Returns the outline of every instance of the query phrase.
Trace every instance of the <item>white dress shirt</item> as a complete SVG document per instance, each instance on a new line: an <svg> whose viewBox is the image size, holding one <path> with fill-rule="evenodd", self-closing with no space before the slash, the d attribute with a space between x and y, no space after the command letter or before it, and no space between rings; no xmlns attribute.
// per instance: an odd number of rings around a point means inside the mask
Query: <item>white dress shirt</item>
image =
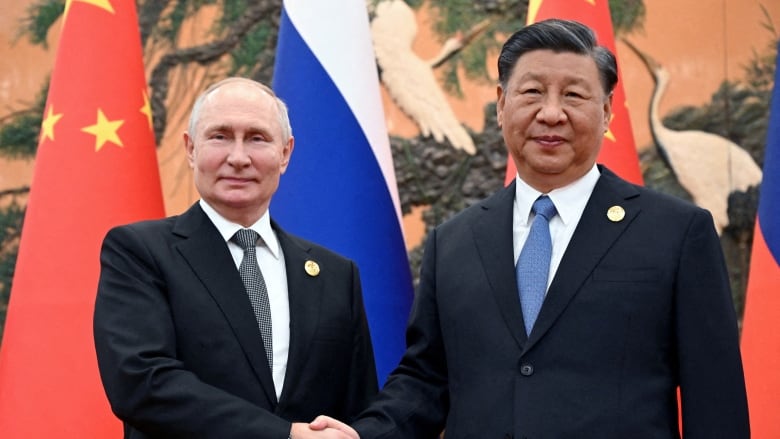
<svg viewBox="0 0 780 439"><path fill-rule="evenodd" d="M574 182L564 187L555 189L547 194L543 194L530 186L518 177L516 177L516 190L513 213L513 239L514 261L516 265L521 250L526 240L535 215L531 211L533 203L540 195L547 195L555 205L557 213L549 222L552 246L552 251L547 286L549 288L566 249L580 220L586 205L600 176L598 169L595 165L592 169L582 177Z"/></svg>
<svg viewBox="0 0 780 439"><path fill-rule="evenodd" d="M276 235L271 227L269 210L254 224L249 227L260 235L257 244L257 259L267 288L270 305L272 324L273 368L272 373L277 399L280 397L285 377L289 350L290 334L290 320L288 288L284 255ZM231 241L232 236L243 227L226 219L218 213L207 203L201 199L200 206L216 227L228 246L237 270L243 258L243 249L237 244Z"/></svg>

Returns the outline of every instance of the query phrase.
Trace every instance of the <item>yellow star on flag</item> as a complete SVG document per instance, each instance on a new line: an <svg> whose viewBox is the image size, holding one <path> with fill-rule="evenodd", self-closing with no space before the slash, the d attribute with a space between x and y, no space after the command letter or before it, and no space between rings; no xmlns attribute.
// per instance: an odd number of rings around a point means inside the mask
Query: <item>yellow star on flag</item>
<svg viewBox="0 0 780 439"><path fill-rule="evenodd" d="M604 135L607 138L614 142L616 142L616 138L611 130L612 121L614 120L615 115L613 112L610 117L610 122L607 130Z"/></svg>
<svg viewBox="0 0 780 439"><path fill-rule="evenodd" d="M63 16L66 20L71 6L75 2L80 2L90 4L105 10L113 14L116 13L115 12L111 4L110 0L66 0L65 8Z"/></svg>
<svg viewBox="0 0 780 439"><path fill-rule="evenodd" d="M150 129L154 128L153 127L152 110L146 89L145 91L144 89L143 94L144 105L138 110L145 115L146 115Z"/></svg>
<svg viewBox="0 0 780 439"><path fill-rule="evenodd" d="M537 21L536 17L541 7L544 0L529 0L527 11L527 23L534 23ZM595 6L596 0L584 0L584 2L589 4Z"/></svg>
<svg viewBox="0 0 780 439"><path fill-rule="evenodd" d="M527 23L533 23L536 21L536 17L541 6L543 0L530 0L528 6L527 19Z"/></svg>
<svg viewBox="0 0 780 439"><path fill-rule="evenodd" d="M63 117L63 113L55 114L53 109L53 105L50 105L47 112L46 116L42 123L42 131L41 140L49 139L54 141L54 128L57 122Z"/></svg>
<svg viewBox="0 0 780 439"><path fill-rule="evenodd" d="M98 109L97 114L97 120L96 124L83 128L82 131L96 136L95 151L99 151L103 147L106 142L111 142L121 147L123 146L122 142L117 133L117 130L121 127L125 120L119 120L111 121L105 116L101 109Z"/></svg>

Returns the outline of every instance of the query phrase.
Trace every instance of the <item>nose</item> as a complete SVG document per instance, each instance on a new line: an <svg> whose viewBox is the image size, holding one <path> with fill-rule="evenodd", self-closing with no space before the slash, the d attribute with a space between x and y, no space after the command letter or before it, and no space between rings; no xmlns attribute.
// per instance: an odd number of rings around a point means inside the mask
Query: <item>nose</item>
<svg viewBox="0 0 780 439"><path fill-rule="evenodd" d="M536 115L536 120L547 125L556 125L565 122L567 119L567 115L565 111L560 98L548 94L541 104L541 107Z"/></svg>
<svg viewBox="0 0 780 439"><path fill-rule="evenodd" d="M243 141L241 139L237 139L230 148L229 155L228 153L227 161L231 166L240 167L248 166L251 161L248 153Z"/></svg>

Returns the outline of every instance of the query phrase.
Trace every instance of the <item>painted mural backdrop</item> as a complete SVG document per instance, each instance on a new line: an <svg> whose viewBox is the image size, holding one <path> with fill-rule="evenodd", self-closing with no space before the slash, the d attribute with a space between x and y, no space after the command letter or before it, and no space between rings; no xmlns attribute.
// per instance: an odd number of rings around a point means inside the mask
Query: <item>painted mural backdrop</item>
<svg viewBox="0 0 780 439"><path fill-rule="evenodd" d="M692 201L712 211L727 259L738 315L743 312L767 141L770 103L775 77L780 4L746 4L739 0L678 1L604 0L568 0L584 11L608 6L639 165L645 185ZM402 216L411 275L416 276L424 233L454 213L497 190L503 183L508 160L495 119L495 61L502 39L549 6L549 1L487 0L464 2L457 0L365 0L370 44L374 51L397 188L397 205ZM180 213L197 198L181 148L181 133L195 95L208 84L229 75L248 76L266 83L279 82L274 70L283 0L134 1L130 0L20 0L12 4L19 13L0 18L13 31L5 34L10 54L51 54L58 47L65 14L71 8L113 8L134 3L148 88L142 108L147 109L156 146L166 213ZM0 113L0 338L10 293L21 267L16 265L25 213L32 214L31 178L13 178L31 168L42 146L55 135L60 106L46 102L52 65L44 63L32 74L22 72L26 56L0 65L0 96L7 97ZM92 135L116 143L110 135L115 116L98 113ZM762 207L761 225L779 223L773 210ZM59 179L74 199L84 194L67 178ZM767 206L765 190L760 205ZM776 309L777 301L763 308Z"/></svg>

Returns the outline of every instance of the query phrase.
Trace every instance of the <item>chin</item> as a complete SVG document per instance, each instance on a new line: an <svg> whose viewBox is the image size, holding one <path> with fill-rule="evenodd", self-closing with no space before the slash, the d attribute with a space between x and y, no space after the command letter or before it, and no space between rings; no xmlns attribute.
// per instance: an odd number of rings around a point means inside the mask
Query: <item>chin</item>
<svg viewBox="0 0 780 439"><path fill-rule="evenodd" d="M237 209L244 209L251 206L253 204L258 204L254 200L244 197L227 196L219 198L219 203L227 207Z"/></svg>
<svg viewBox="0 0 780 439"><path fill-rule="evenodd" d="M529 166L530 171L535 174L540 175L556 175L564 173L571 168L568 164L562 163L555 161L542 161L542 162Z"/></svg>

